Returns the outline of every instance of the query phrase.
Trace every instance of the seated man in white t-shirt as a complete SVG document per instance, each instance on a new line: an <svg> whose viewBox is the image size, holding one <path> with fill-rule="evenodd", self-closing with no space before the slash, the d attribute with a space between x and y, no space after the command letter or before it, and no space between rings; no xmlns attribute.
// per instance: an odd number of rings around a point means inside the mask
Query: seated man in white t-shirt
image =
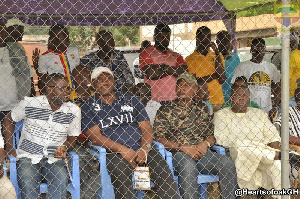
<svg viewBox="0 0 300 199"><path fill-rule="evenodd" d="M2 136L0 132L0 198L11 199L16 199L16 193L14 188L11 182L7 177L3 175L4 172L3 167L3 163L5 160L4 141ZM1 130L1 126L0 124L0 128Z"/></svg>
<svg viewBox="0 0 300 199"><path fill-rule="evenodd" d="M40 192L39 185L44 178L47 182L48 188L47 198L67 198L67 192L68 174L65 161L68 150L72 150L76 143L76 137L81 133L81 112L79 107L71 102L66 102L69 100L70 90L66 77L61 74L50 74L46 81L46 88L47 94L36 97L26 97L4 118L4 132L6 140L6 149L9 155L16 156L17 162L17 171L19 188L24 199L40 198ZM23 128L16 153L13 147L13 142L14 122L23 121Z"/></svg>
<svg viewBox="0 0 300 199"><path fill-rule="evenodd" d="M235 71L234 77L232 79L232 83L234 83L236 78L241 76L245 76L248 81L250 93L250 100L258 104L260 108L264 111L268 113L272 109L278 109L280 101L280 93L279 95L280 87L280 73L274 64L267 62L263 60L265 53L266 46L264 40L260 38L255 38L252 42L250 51L252 54L251 60L243 62L239 64ZM272 103L271 95L272 91L276 92L272 94L274 94L275 98Z"/></svg>
<svg viewBox="0 0 300 199"><path fill-rule="evenodd" d="M153 100L151 100L151 87L149 84L145 83L139 83L134 87L133 92L133 94L139 97L140 97L141 101L145 107L145 109L150 119L151 125L153 126L154 121L157 111L161 106L161 104L160 103Z"/></svg>

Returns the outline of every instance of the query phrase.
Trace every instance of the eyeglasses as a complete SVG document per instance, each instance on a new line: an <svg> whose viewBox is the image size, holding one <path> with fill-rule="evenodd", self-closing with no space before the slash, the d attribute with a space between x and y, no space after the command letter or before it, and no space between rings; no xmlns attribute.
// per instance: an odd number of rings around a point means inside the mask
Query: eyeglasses
<svg viewBox="0 0 300 199"><path fill-rule="evenodd" d="M67 86L69 87L65 87L53 86L49 86L47 87L53 88L57 88L63 91L70 91L71 89L71 87Z"/></svg>

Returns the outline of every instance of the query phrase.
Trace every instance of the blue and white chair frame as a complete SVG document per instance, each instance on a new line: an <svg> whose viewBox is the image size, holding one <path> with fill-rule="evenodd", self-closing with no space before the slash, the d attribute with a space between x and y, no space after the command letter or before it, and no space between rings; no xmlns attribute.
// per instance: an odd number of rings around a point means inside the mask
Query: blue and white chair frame
<svg viewBox="0 0 300 199"><path fill-rule="evenodd" d="M113 187L111 183L111 179L106 166L106 149L102 147L93 145L90 144L90 145L92 149L89 150L92 155L94 156L99 160L100 164L100 186L98 194L98 198L101 199L110 199L115 198ZM173 167L172 160L172 155L170 152L166 151L163 144L154 141L152 144L158 150L162 156L167 162L171 170L174 177ZM144 191L137 191L135 196L139 199L145 198L144 197ZM152 183L151 184L151 188L152 187L156 186Z"/></svg>

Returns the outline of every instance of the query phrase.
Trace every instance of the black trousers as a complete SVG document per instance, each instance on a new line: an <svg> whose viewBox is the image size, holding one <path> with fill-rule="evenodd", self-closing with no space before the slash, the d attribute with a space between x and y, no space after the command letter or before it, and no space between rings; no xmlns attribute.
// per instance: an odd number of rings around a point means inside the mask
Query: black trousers
<svg viewBox="0 0 300 199"><path fill-rule="evenodd" d="M157 192L158 197L162 199L180 199L180 198L176 184L167 163L156 149L151 149L148 154L148 164L150 172L151 181L155 184ZM132 166L118 153L107 154L107 168L110 174L115 193L115 198L119 198L130 199L135 198L135 192L133 188L132 176L133 170Z"/></svg>

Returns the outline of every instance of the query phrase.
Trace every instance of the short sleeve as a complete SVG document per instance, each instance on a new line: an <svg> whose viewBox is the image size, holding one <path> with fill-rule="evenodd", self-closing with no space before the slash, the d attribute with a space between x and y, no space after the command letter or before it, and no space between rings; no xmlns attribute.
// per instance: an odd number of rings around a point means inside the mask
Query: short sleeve
<svg viewBox="0 0 300 199"><path fill-rule="evenodd" d="M142 51L139 56L140 66L140 68L142 68L146 65L154 64L153 63L153 59L152 61L151 53L149 51L149 46L148 48Z"/></svg>
<svg viewBox="0 0 300 199"><path fill-rule="evenodd" d="M184 65L186 65L186 63L184 59L181 55L178 54L177 61L177 66Z"/></svg>
<svg viewBox="0 0 300 199"><path fill-rule="evenodd" d="M191 55L187 57L186 60L186 65L187 63L189 73L196 74L196 70L194 62L195 62L194 58L196 57L192 55Z"/></svg>
<svg viewBox="0 0 300 199"><path fill-rule="evenodd" d="M25 110L28 104L27 100L26 102L27 97L25 97L25 99L21 101L13 108L11 112L11 116L13 121L16 122L23 120L25 118L26 114Z"/></svg>
<svg viewBox="0 0 300 199"><path fill-rule="evenodd" d="M71 111L74 117L71 123L70 124L68 135L69 136L77 136L81 134L81 111L79 107L74 104L71 108Z"/></svg>
<svg viewBox="0 0 300 199"><path fill-rule="evenodd" d="M153 126L154 130L154 139L164 138L165 139L170 139L171 135L170 131L169 130L170 126L171 126L169 121L166 115L166 111L165 113L166 108L163 106L161 106L157 112L154 122Z"/></svg>
<svg viewBox="0 0 300 199"><path fill-rule="evenodd" d="M261 116L261 120L264 124L264 130L263 128L264 137L264 144L268 144L274 142L281 141L280 135L275 126L271 122L268 117L267 113L263 113L262 118Z"/></svg>
<svg viewBox="0 0 300 199"><path fill-rule="evenodd" d="M274 64L272 64L273 72L272 71L273 77L273 81L276 83L280 82L281 76L281 75L279 71Z"/></svg>
<svg viewBox="0 0 300 199"><path fill-rule="evenodd" d="M127 61L122 53L120 54L120 58L122 66L122 70L124 81L123 83L126 84L130 85L134 85L134 78L132 73L130 69ZM119 65L118 67L120 67Z"/></svg>
<svg viewBox="0 0 300 199"><path fill-rule="evenodd" d="M91 103L85 102L81 107L81 117L82 115L81 124L81 128L83 133L87 133L85 132L94 126L97 125L98 125L96 115L94 110L92 109L94 108Z"/></svg>
<svg viewBox="0 0 300 199"><path fill-rule="evenodd" d="M234 83L236 78L240 76L242 76L242 70L241 69L242 67L241 62L237 67L235 71L234 76L232 78L231 83Z"/></svg>
<svg viewBox="0 0 300 199"><path fill-rule="evenodd" d="M39 73L47 73L48 71L48 69L46 57L45 55L42 55L39 57L38 68Z"/></svg>
<svg viewBox="0 0 300 199"><path fill-rule="evenodd" d="M148 121L150 121L149 117L146 111L144 106L140 100L138 98L134 97L132 98L133 104L137 112L136 114L136 118L137 122Z"/></svg>
<svg viewBox="0 0 300 199"><path fill-rule="evenodd" d="M231 133L228 128L228 124L226 115L226 111L223 109L215 113L213 121L214 125L214 135L216 139L216 143L223 146L228 147L236 146L235 145L234 139L235 140L234 136L231 135Z"/></svg>

